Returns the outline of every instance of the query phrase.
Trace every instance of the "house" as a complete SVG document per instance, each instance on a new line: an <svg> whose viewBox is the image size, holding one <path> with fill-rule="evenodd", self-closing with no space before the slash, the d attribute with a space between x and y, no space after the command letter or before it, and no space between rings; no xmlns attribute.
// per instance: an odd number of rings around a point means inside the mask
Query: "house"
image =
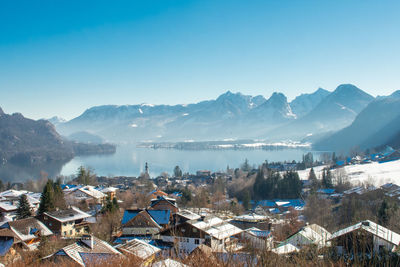
<svg viewBox="0 0 400 267"><path fill-rule="evenodd" d="M102 263L108 264L114 259L121 257L122 255L118 250L114 248L106 242L96 237L89 235L85 235L78 241L61 249L55 253L41 260L55 262L69 262L73 265L88 266L98 265Z"/></svg>
<svg viewBox="0 0 400 267"><path fill-rule="evenodd" d="M35 213L39 207L41 194L39 193L34 193L27 191L20 191L11 189L11 190L4 191L0 193L0 210L1 212L6 213L3 215L12 215L9 213L13 213L12 209L10 209L12 205L13 206L18 207L20 198L22 195L26 195L32 213ZM9 205L9 209L7 212L7 205ZM3 207L2 209L1 207L2 205Z"/></svg>
<svg viewBox="0 0 400 267"><path fill-rule="evenodd" d="M8 222L0 226L0 229L7 229L11 231L18 240L19 241L15 243L22 243L25 248L32 250L36 249L39 244L42 237L47 237L53 235L53 232L41 222L35 218L31 217L27 218Z"/></svg>
<svg viewBox="0 0 400 267"><path fill-rule="evenodd" d="M162 250L146 242L139 239L133 239L124 244L120 244L115 246L114 248L115 248L123 254L129 257L133 257L132 256L136 258L145 266L149 265L154 260L156 255Z"/></svg>
<svg viewBox="0 0 400 267"><path fill-rule="evenodd" d="M0 211L3 223L4 222L9 220L13 220L15 219L17 215L16 210L17 212L18 206L16 205L14 205L8 202L0 202Z"/></svg>
<svg viewBox="0 0 400 267"><path fill-rule="evenodd" d="M202 244L204 244L210 247L215 251L234 251L241 247L238 243L238 241L243 230L217 217L206 217L200 220L191 220L169 228L160 232L160 238L163 242L170 243L177 245L180 253L185 254L189 254L197 247Z"/></svg>
<svg viewBox="0 0 400 267"><path fill-rule="evenodd" d="M165 229L169 225L170 219L170 210L155 210L139 209L134 210L125 210L121 223L122 225L122 237L144 237L151 238L159 233L160 230Z"/></svg>
<svg viewBox="0 0 400 267"><path fill-rule="evenodd" d="M74 187L70 189L64 189L65 201L66 199L67 204L71 205L75 205L82 202L86 202L89 205L104 204L106 199L107 195L100 191L94 188L96 187L93 186L88 185L84 186L80 186Z"/></svg>
<svg viewBox="0 0 400 267"><path fill-rule="evenodd" d="M329 240L336 246L339 255L355 255L361 252L371 255L379 253L384 250L389 251L394 251L398 249L400 242L400 235L388 229L369 220L366 220L338 231L333 234Z"/></svg>
<svg viewBox="0 0 400 267"><path fill-rule="evenodd" d="M176 200L171 198L161 196L151 200L150 208L148 209L159 210L170 210L171 214L171 216L179 211L178 206L177 208Z"/></svg>
<svg viewBox="0 0 400 267"><path fill-rule="evenodd" d="M39 217L39 220L43 222L46 226L54 232L54 233L63 237L74 237L83 235L89 233L90 229L89 228L90 223L85 220L92 216L84 212L75 207L63 210L58 210L46 212Z"/></svg>
<svg viewBox="0 0 400 267"><path fill-rule="evenodd" d="M273 237L270 231L266 230L261 230L255 227L252 227L242 232L242 239L250 245L251 247L256 248L262 250L268 250L272 248L273 246Z"/></svg>
<svg viewBox="0 0 400 267"><path fill-rule="evenodd" d="M304 246L315 245L319 248L331 245L328 241L331 237L331 233L322 227L316 224L311 224L313 225L308 225L304 227L294 234L282 242L280 245L291 244L297 248L301 248Z"/></svg>
<svg viewBox="0 0 400 267"><path fill-rule="evenodd" d="M107 188L103 188L98 191L102 192L104 194L108 195L106 196L109 197L112 201L116 196L116 194L119 189L115 187L105 187Z"/></svg>
<svg viewBox="0 0 400 267"><path fill-rule="evenodd" d="M197 220L201 218L201 216L195 213L188 210L180 210L180 211L173 215L173 224L176 225L183 223L190 220Z"/></svg>
<svg viewBox="0 0 400 267"><path fill-rule="evenodd" d="M158 189L152 191L147 195L149 195L151 199L157 199L159 197L168 197L168 194Z"/></svg>
<svg viewBox="0 0 400 267"><path fill-rule="evenodd" d="M323 199L327 199L332 195L335 193L335 189L331 188L327 188L323 189L318 189L317 191L318 197Z"/></svg>
<svg viewBox="0 0 400 267"><path fill-rule="evenodd" d="M201 177L210 177L211 175L211 171L207 170L199 170L196 172L196 176Z"/></svg>

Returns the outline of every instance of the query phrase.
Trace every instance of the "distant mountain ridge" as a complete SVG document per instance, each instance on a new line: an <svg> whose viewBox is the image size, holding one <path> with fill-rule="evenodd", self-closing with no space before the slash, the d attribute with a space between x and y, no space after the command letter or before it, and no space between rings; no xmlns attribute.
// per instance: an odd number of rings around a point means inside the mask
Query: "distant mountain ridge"
<svg viewBox="0 0 400 267"><path fill-rule="evenodd" d="M229 138L238 139L261 139L273 141L291 140L298 141L308 138L312 141L337 131L349 126L361 111L369 105L375 98L353 85L349 84L341 84L332 92L320 88L311 94L302 94L289 103L285 95L281 93L275 92L267 99L262 96L251 96L229 91L221 95L214 100L208 100L186 105L152 105L146 104L118 106L112 105L92 107L76 118L56 126L58 131L66 136L79 132L85 132L99 136L105 140L120 143L137 143L149 141L155 142L166 141L176 142L188 140L204 141L211 140L221 140Z"/></svg>

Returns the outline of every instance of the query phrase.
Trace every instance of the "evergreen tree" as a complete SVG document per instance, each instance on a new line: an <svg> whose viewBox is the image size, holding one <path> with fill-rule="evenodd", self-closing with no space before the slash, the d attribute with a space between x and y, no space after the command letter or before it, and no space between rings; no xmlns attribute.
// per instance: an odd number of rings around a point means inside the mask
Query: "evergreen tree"
<svg viewBox="0 0 400 267"><path fill-rule="evenodd" d="M61 187L61 182L59 179L53 184L54 194L54 205L56 208L63 209L67 208L66 202L65 200L64 193Z"/></svg>
<svg viewBox="0 0 400 267"><path fill-rule="evenodd" d="M116 198L114 198L111 200L112 199L108 196L106 199L106 203L103 207L102 209L102 213L106 213L108 212L113 213L119 210L119 205Z"/></svg>
<svg viewBox="0 0 400 267"><path fill-rule="evenodd" d="M3 182L0 178L0 190L1 192L4 191L5 187Z"/></svg>
<svg viewBox="0 0 400 267"><path fill-rule="evenodd" d="M24 194L20 196L19 201L17 212L17 219L22 219L27 218L31 216L32 216L31 209L30 211L30 206L26 195Z"/></svg>
<svg viewBox="0 0 400 267"><path fill-rule="evenodd" d="M329 168L325 168L323 171L322 176L322 186L325 188L332 188L333 186L332 177L331 170L330 172Z"/></svg>
<svg viewBox="0 0 400 267"><path fill-rule="evenodd" d="M55 207L54 202L54 191L53 182L52 180L48 180L43 190L41 198L39 207L38 212L39 215L43 214L45 212L49 211L54 210Z"/></svg>
<svg viewBox="0 0 400 267"><path fill-rule="evenodd" d="M82 166L81 166L78 168L77 181L79 184L88 185L93 185L95 184L96 176L88 167L87 169Z"/></svg>
<svg viewBox="0 0 400 267"><path fill-rule="evenodd" d="M177 177L182 177L182 171L179 166L175 166L174 171L174 176Z"/></svg>
<svg viewBox="0 0 400 267"><path fill-rule="evenodd" d="M246 190L243 197L243 206L246 210L250 209L250 203L251 199L250 198L250 194L248 190Z"/></svg>
<svg viewBox="0 0 400 267"><path fill-rule="evenodd" d="M250 165L247 158L246 158L244 162L241 167L241 170L245 172L249 172L251 169Z"/></svg>
<svg viewBox="0 0 400 267"><path fill-rule="evenodd" d="M389 207L388 203L386 199L384 199L379 209L378 214L378 220L379 224L383 226L387 226L387 225L389 221Z"/></svg>

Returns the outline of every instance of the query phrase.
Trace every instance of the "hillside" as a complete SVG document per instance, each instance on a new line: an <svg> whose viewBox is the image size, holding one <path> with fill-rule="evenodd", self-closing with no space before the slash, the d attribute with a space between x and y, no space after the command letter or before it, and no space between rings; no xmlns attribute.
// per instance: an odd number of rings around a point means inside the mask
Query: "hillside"
<svg viewBox="0 0 400 267"><path fill-rule="evenodd" d="M386 144L394 137L396 133L400 132L400 99L391 97L387 97L376 100L369 104L355 119L351 125L335 133L330 136L319 141L314 144L314 148L322 150L333 150L342 152L346 152L355 147L360 147L361 149L372 148Z"/></svg>
<svg viewBox="0 0 400 267"><path fill-rule="evenodd" d="M0 162L3 164L9 163L14 164L28 164L32 165L55 161L67 161L73 158L74 155L92 153L111 153L115 152L115 147L111 145L91 145L68 141L61 137L57 132L53 124L46 120L39 120L37 121L26 118L21 113L15 113L11 115L5 114L0 108Z"/></svg>

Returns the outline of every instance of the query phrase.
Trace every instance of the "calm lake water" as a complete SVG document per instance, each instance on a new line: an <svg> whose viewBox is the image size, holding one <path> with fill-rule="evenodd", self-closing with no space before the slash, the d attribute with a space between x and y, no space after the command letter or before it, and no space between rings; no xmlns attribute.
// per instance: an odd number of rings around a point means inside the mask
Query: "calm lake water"
<svg viewBox="0 0 400 267"><path fill-rule="evenodd" d="M198 170L207 170L216 171L225 170L228 165L232 168L239 167L247 157L251 165L255 164L257 166L266 160L270 162L275 161L283 161L302 160L302 155L310 151L305 149L262 150L260 149L248 150L203 150L199 151L185 150L163 149L139 148L133 145L126 146L119 146L116 153L111 155L76 157L61 168L61 175L68 175L75 174L79 166L87 166L93 168L97 175L106 176L138 176L144 169L145 163L148 162L149 170L151 176L156 176L165 171L171 174L176 165L180 166L183 172L187 172L194 173Z"/></svg>

